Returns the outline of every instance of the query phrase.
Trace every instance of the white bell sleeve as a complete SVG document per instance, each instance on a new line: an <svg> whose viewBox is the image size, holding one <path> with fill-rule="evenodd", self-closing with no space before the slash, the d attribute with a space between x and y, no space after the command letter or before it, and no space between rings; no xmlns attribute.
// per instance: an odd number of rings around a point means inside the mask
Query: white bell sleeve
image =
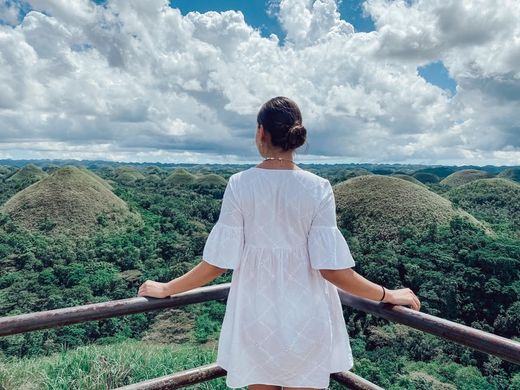
<svg viewBox="0 0 520 390"><path fill-rule="evenodd" d="M312 221L308 236L308 245L311 267L314 269L343 269L355 266L355 262L352 256L346 240L337 226L336 213L336 204L334 194L330 183L327 179L325 191L325 194L321 201L316 213Z"/></svg>
<svg viewBox="0 0 520 390"><path fill-rule="evenodd" d="M233 176L229 178L223 197L220 214L218 220L208 235L203 251L202 259L211 264L221 268L230 269L237 269L242 255L244 243L243 216L235 193L234 186Z"/></svg>

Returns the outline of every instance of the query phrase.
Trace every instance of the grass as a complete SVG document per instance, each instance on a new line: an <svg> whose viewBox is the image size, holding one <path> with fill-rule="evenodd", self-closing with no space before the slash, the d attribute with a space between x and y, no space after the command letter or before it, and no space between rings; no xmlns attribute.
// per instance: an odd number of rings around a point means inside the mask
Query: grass
<svg viewBox="0 0 520 390"><path fill-rule="evenodd" d="M129 339L119 343L110 345L99 345L93 344L51 355L37 358L7 359L0 357L0 390L29 390L33 389L74 390L105 390L140 382L215 362L217 354L217 343L200 346L193 346L169 344L157 344ZM226 376L186 387L189 390L227 390ZM331 379L329 389L336 390L347 388Z"/></svg>
<svg viewBox="0 0 520 390"><path fill-rule="evenodd" d="M4 390L17 389L100 389L104 390L139 382L214 362L216 358L216 346L208 347L181 346L169 344L154 344L130 339L120 343L109 345L100 345L92 344L45 357L4 360L0 359L0 389ZM187 389L228 389L225 385L225 378L220 378L194 386Z"/></svg>

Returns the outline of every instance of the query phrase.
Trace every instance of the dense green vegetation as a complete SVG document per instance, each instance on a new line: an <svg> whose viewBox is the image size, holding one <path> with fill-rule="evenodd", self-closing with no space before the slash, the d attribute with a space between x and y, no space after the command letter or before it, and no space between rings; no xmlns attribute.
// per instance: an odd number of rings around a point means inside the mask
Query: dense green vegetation
<svg viewBox="0 0 520 390"><path fill-rule="evenodd" d="M367 278L390 288L411 287L422 301L421 311L513 339L520 340L520 237L518 233L519 184L507 179L480 179L453 189L436 182L426 187L406 178L385 177L381 174L418 176L409 171L350 169L332 166L324 169L310 169L333 182L338 203L338 223L356 259L356 271ZM116 169L108 164L82 171L81 181L104 191L109 191L142 219L142 223L126 225L124 229L110 229L100 217L90 235L47 234L54 227L42 224L27 230L16 216L5 212L0 215L0 317L136 296L138 286L146 279L166 281L183 274L199 262L206 237L218 217L227 177L238 169L166 169L157 166ZM0 389L22 388L32 381L37 388L103 388L119 386L211 362L216 359L216 343L226 303L217 301L193 305L171 311L144 313L0 338ZM520 389L520 371L517 366L437 337L345 307L344 311L355 359L354 372L387 389ZM16 171L5 167L0 178L0 204L32 185L31 180L16 182L8 180ZM392 237L377 236L378 223L391 221ZM225 389L224 378L195 388ZM212 283L229 282L232 273L228 271ZM59 170L54 166L47 170L54 173L37 183L49 180ZM440 175L443 170L423 171L421 175ZM477 222L484 222L495 234L490 234ZM447 218L435 219L431 215L443 215ZM332 388L342 388L331 381ZM370 210L377 210L369 219Z"/></svg>

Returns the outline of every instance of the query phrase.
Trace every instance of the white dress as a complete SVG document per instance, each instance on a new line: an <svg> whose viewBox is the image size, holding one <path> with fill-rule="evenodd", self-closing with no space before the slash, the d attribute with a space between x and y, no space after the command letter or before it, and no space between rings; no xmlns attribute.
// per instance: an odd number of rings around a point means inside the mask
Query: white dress
<svg viewBox="0 0 520 390"><path fill-rule="evenodd" d="M204 247L202 259L220 268L233 269L232 279L220 335L216 363L227 371L226 385L231 388L245 387L250 384L270 384L279 386L325 388L329 386L330 373L348 370L353 367L353 358L337 288L321 276L319 269L341 269L353 267L355 263L345 239L337 227L335 199L330 181L306 170L282 170L253 167L231 175L224 193L219 219L210 232Z"/></svg>

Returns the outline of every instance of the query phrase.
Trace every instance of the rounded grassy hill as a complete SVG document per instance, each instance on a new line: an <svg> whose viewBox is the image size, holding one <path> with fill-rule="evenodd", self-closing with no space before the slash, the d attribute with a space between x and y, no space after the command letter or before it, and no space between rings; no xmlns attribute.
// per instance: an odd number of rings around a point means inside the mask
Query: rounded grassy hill
<svg viewBox="0 0 520 390"><path fill-rule="evenodd" d="M12 172L12 168L8 166L0 166L0 178L9 176Z"/></svg>
<svg viewBox="0 0 520 390"><path fill-rule="evenodd" d="M33 164L29 164L24 166L14 173L13 175L5 180L9 182L26 183L34 183L48 176L49 175L39 167Z"/></svg>
<svg viewBox="0 0 520 390"><path fill-rule="evenodd" d="M144 180L145 176L137 169L132 167L128 167L119 167L115 169L115 176L117 181L125 185L134 185L137 181Z"/></svg>
<svg viewBox="0 0 520 390"><path fill-rule="evenodd" d="M474 169L463 169L465 170L460 170L453 173L448 176L441 181L440 180L440 184L445 185L451 187L457 187L476 180L488 178L492 178L492 175L485 171Z"/></svg>
<svg viewBox="0 0 520 390"><path fill-rule="evenodd" d="M425 186L422 182L418 180L414 177L407 174L394 174L390 175L390 176L398 178L404 180L414 183L418 185Z"/></svg>
<svg viewBox="0 0 520 390"><path fill-rule="evenodd" d="M165 180L168 184L176 186L181 186L190 185L196 182L197 176L193 174L189 171L183 168L176 168Z"/></svg>
<svg viewBox="0 0 520 390"><path fill-rule="evenodd" d="M424 229L432 222L447 224L453 217L460 216L489 233L494 234L491 230L464 210L458 209L448 200L420 185L395 177L379 175L372 175L368 176L359 176L337 184L333 186L335 195L338 214L339 225L342 225L354 234L365 240L396 240L399 236L399 229L406 225L411 225L419 230Z"/></svg>
<svg viewBox="0 0 520 390"><path fill-rule="evenodd" d="M441 180L440 177L433 173L425 172L416 172L411 176L413 177L417 180L424 184L431 183L437 183Z"/></svg>
<svg viewBox="0 0 520 390"><path fill-rule="evenodd" d="M195 183L200 186L205 187L221 186L226 187L227 183L226 179L219 175L214 173L211 173L207 174L201 175L197 177Z"/></svg>
<svg viewBox="0 0 520 390"><path fill-rule="evenodd" d="M504 223L513 226L515 230L520 230L520 184L504 178L492 178L488 179L479 179L450 190L445 194L449 199L474 215L478 218L494 224Z"/></svg>
<svg viewBox="0 0 520 390"><path fill-rule="evenodd" d="M14 195L1 207L0 211L9 215L14 222L30 230L44 231L55 234L80 235L87 235L101 228L121 228L141 222L140 216L130 211L128 205L111 191L109 185L93 173L83 168L68 166L59 169L47 177L35 183Z"/></svg>
<svg viewBox="0 0 520 390"><path fill-rule="evenodd" d="M508 168L504 170L497 175L497 177L501 178L508 179L518 182L520 182L520 167L511 167L513 168Z"/></svg>

